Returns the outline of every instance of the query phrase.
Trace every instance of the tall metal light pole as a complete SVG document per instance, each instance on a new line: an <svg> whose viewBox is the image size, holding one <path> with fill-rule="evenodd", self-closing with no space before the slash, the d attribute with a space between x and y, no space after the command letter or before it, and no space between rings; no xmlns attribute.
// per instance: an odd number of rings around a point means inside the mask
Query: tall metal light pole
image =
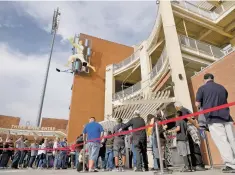
<svg viewBox="0 0 235 175"><path fill-rule="evenodd" d="M44 82L42 94L40 104L38 115L37 122L37 126L40 127L41 125L41 117L42 111L44 100L45 94L47 83L48 76L49 72L50 64L53 51L54 43L56 34L59 24L59 16L62 14L59 12L59 8L56 8L58 9L54 11L54 14L52 24L51 34L53 34L52 42L51 47L51 49L48 61L47 67L46 74Z"/></svg>

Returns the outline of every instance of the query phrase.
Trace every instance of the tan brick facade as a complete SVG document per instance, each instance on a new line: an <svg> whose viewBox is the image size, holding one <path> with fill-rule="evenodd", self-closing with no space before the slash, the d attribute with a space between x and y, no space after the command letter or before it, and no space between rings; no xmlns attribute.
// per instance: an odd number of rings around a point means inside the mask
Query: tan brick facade
<svg viewBox="0 0 235 175"><path fill-rule="evenodd" d="M195 102L195 95L198 89L203 83L203 77L205 73L212 73L215 77L215 82L216 82L224 86L227 90L229 94L228 97L228 102L234 102L235 100L235 52L234 52L225 57L224 59L220 60L209 67L205 69L197 75L192 77L190 83L189 81L189 85L191 88L191 94L193 105ZM221 159L220 155L216 147L210 137L210 134L208 134L210 147L212 154L214 164L221 164L223 163ZM230 109L232 117L235 119L235 106L231 106ZM206 162L208 162L208 155L205 155L204 159L205 158ZM203 150L201 151L205 152L205 146ZM194 111L196 109L194 105Z"/></svg>
<svg viewBox="0 0 235 175"><path fill-rule="evenodd" d="M19 125L20 121L20 118L18 117L14 117L2 115L0 115L0 128L11 128L12 125Z"/></svg>
<svg viewBox="0 0 235 175"><path fill-rule="evenodd" d="M65 130L67 129L68 121L68 120L63 119L47 118L42 118L41 127L54 127L57 129L55 130L62 129L60 130Z"/></svg>

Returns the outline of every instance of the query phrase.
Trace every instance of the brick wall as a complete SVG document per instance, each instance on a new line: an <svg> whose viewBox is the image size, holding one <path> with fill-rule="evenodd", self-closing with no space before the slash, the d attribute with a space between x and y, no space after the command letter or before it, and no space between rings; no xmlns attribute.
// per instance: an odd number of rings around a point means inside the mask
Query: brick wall
<svg viewBox="0 0 235 175"><path fill-rule="evenodd" d="M68 121L68 120L63 119L47 118L42 118L41 128L42 127L56 127L54 128L59 129L66 130L67 129Z"/></svg>
<svg viewBox="0 0 235 175"><path fill-rule="evenodd" d="M202 85L203 81L203 77L205 73L212 73L215 77L215 82L216 82L224 86L227 90L229 94L228 97L228 102L234 102L235 100L235 51L227 56L223 59L218 61L209 67L205 69L197 75L192 77L190 83L189 81L190 92L191 90L192 103L194 104L195 102L195 95L199 87ZM222 164L221 156L220 155L217 148L216 147L211 138L209 132L208 134L210 147L214 164ZM230 109L233 119L235 119L235 106L231 106ZM208 162L208 155L205 155L204 159L205 158L206 162ZM205 152L205 148L204 148L202 152ZM194 111L196 109L194 105Z"/></svg>
<svg viewBox="0 0 235 175"><path fill-rule="evenodd" d="M117 63L131 55L133 53L134 49L130 47L112 42L108 41L98 38L82 34L81 33L80 38L86 38L92 40L92 51L91 64L97 68L96 72L90 71L89 75L75 75L74 77L70 110L70 115L68 131L68 138L69 142L73 142L77 136L81 134L83 127L83 125L87 123L90 117L96 117L97 121L101 121L104 120L104 107L105 85L105 80L106 66L110 64Z"/></svg>
<svg viewBox="0 0 235 175"><path fill-rule="evenodd" d="M11 128L12 125L19 125L20 121L20 118L18 117L14 117L2 115L0 115L0 128Z"/></svg>

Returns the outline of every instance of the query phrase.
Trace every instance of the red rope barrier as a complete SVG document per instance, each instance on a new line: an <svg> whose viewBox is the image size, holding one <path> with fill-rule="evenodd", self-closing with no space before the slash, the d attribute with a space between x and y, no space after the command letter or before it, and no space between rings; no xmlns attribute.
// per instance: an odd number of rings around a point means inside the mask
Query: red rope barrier
<svg viewBox="0 0 235 175"><path fill-rule="evenodd" d="M193 113L189 114L179 117L166 120L158 122L159 125L167 124L188 118L192 117L196 117L199 115L222 109L230 107L235 105L235 101L230 103L218 106L208 109ZM27 150L38 150L55 151L63 151L74 150L76 147L81 146L84 144L82 143L80 144L74 144L69 147L64 147L55 149L45 148L0 148L0 150L18 150L22 151ZM149 125L147 125L143 127L137 128L130 130L112 134L113 135L103 136L103 137L90 140L89 140L85 143L89 142L92 142L108 138L110 138L121 135L127 135L131 133L146 129L150 127L153 127L153 124Z"/></svg>

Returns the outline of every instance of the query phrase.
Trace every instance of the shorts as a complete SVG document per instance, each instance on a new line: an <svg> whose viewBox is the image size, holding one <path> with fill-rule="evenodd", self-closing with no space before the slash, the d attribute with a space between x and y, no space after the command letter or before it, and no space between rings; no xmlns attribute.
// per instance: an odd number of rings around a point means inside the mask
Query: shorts
<svg viewBox="0 0 235 175"><path fill-rule="evenodd" d="M113 147L114 157L125 156L126 156L126 150L125 145L116 145L116 143Z"/></svg>
<svg viewBox="0 0 235 175"><path fill-rule="evenodd" d="M190 155L190 151L189 142L187 141L177 141L177 150L179 155L181 156L185 156Z"/></svg>
<svg viewBox="0 0 235 175"><path fill-rule="evenodd" d="M98 157L100 148L100 143L96 142L90 142L88 143L87 144L88 152L89 156L89 160L91 160L96 161Z"/></svg>

